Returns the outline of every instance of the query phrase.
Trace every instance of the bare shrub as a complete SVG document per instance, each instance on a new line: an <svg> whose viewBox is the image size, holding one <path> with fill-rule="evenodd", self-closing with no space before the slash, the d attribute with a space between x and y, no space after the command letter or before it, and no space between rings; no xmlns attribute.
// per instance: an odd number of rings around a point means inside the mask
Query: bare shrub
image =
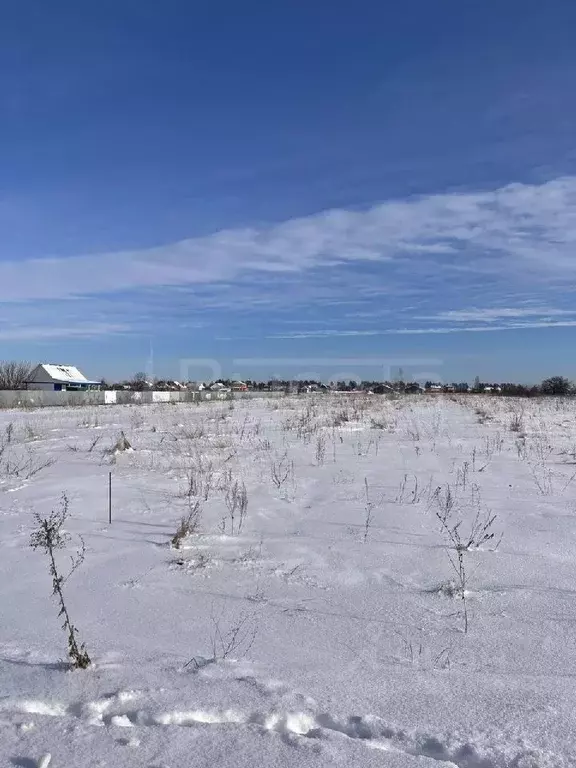
<svg viewBox="0 0 576 768"><path fill-rule="evenodd" d="M84 562L85 554L84 541L80 538L80 547L71 558L71 568L66 576L62 576L58 567L55 552L65 548L70 542L70 536L62 529L68 518L68 508L69 504L67 496L63 493L59 511L52 511L48 517L43 518L36 512L35 519L38 527L31 535L30 544L33 549L42 549L49 559L49 571L52 578L53 595L56 599L59 607L58 617L63 617L62 629L66 632L68 641L68 654L73 668L85 669L92 663L84 644L78 641L78 631L71 620L64 596L63 587L75 570Z"/></svg>
<svg viewBox="0 0 576 768"><path fill-rule="evenodd" d="M37 474L47 468L48 468L56 463L56 458L51 458L41 459L34 456L32 452L28 450L27 458L24 464L23 471L23 475L26 480L30 479Z"/></svg>
<svg viewBox="0 0 576 768"><path fill-rule="evenodd" d="M246 599L251 602L256 603L262 603L266 602L266 594L264 589L258 581L255 586L254 591L246 595Z"/></svg>
<svg viewBox="0 0 576 768"><path fill-rule="evenodd" d="M205 502L209 500L214 484L214 467L212 461L207 461L199 451L189 466L186 471L185 486L182 495L189 498L194 497L202 498Z"/></svg>
<svg viewBox="0 0 576 768"><path fill-rule="evenodd" d="M535 456L537 460L542 463L548 460L554 452L554 447L547 435L544 433L538 435L534 435L527 444L530 454Z"/></svg>
<svg viewBox="0 0 576 768"><path fill-rule="evenodd" d="M515 446L517 451L517 457L520 459L527 460L528 456L528 447L526 441L525 436L521 435L515 442Z"/></svg>
<svg viewBox="0 0 576 768"><path fill-rule="evenodd" d="M456 488L461 487L465 492L469 479L470 468L470 464L468 461L464 461L461 467L457 468L456 475Z"/></svg>
<svg viewBox="0 0 576 768"><path fill-rule="evenodd" d="M256 638L257 632L257 627L254 616L245 614L241 614L235 622L229 628L223 628L221 619L211 616L213 626L213 630L211 638L212 652L212 658L214 661L225 660L232 656L237 657L243 657L249 652Z"/></svg>
<svg viewBox="0 0 576 768"><path fill-rule="evenodd" d="M555 472L543 462L529 462L530 472L538 490L541 495L549 496L553 495L556 491L563 493L574 480L576 477L576 472L567 479ZM558 488L557 481L562 477L562 483Z"/></svg>
<svg viewBox="0 0 576 768"><path fill-rule="evenodd" d="M406 430L408 437L413 441L418 443L421 439L421 434L419 425L412 419L407 425Z"/></svg>
<svg viewBox="0 0 576 768"><path fill-rule="evenodd" d="M191 506L188 514L182 516L176 532L171 540L171 546L175 549L180 549L183 542L186 538L198 532L201 519L202 510L199 500Z"/></svg>
<svg viewBox="0 0 576 768"><path fill-rule="evenodd" d="M255 616L243 613L227 628L223 626L223 621L221 617L215 617L213 610L211 614L212 630L210 640L212 654L210 658L194 657L185 664L184 668L192 667L196 671L207 665L233 658L237 660L245 656L251 649L257 636L258 628Z"/></svg>
<svg viewBox="0 0 576 768"><path fill-rule="evenodd" d="M463 533L463 520L459 504L449 485L444 488L438 487L432 496L436 506L436 515L444 529L447 523L453 525L454 536L451 540L455 548L464 551L469 551L479 548L483 545L495 539L495 533L492 528L497 516L490 511L482 508L479 489L477 485L473 485L471 489L471 504L475 513L467 533ZM454 513L458 513L459 520L454 524Z"/></svg>
<svg viewBox="0 0 576 768"><path fill-rule="evenodd" d="M476 408L475 413L480 424L484 424L487 422L492 420L492 418L484 408Z"/></svg>
<svg viewBox="0 0 576 768"><path fill-rule="evenodd" d="M77 425L80 427L89 428L95 428L99 426L99 419L97 413L89 413L79 421Z"/></svg>
<svg viewBox="0 0 576 768"><path fill-rule="evenodd" d="M370 497L370 493L369 486L367 478L364 479L365 499L365 514L364 537L364 542L367 542L373 517L373 513L375 505L374 501Z"/></svg>
<svg viewBox="0 0 576 768"><path fill-rule="evenodd" d="M184 569L188 572L196 572L208 569L212 562L210 552L196 551L193 557L186 557L181 556L173 561L174 565Z"/></svg>
<svg viewBox="0 0 576 768"><path fill-rule="evenodd" d="M249 415L247 412L238 433L239 441L242 443L246 434L249 421Z"/></svg>
<svg viewBox="0 0 576 768"><path fill-rule="evenodd" d="M517 433L524 432L524 415L522 411L517 411L512 414L509 426L510 431Z"/></svg>
<svg viewBox="0 0 576 768"><path fill-rule="evenodd" d="M15 447L14 444L0 443L0 475L11 477L21 478L26 480L30 479L43 470L53 465L57 461L52 456L44 459L38 458L30 447L22 448Z"/></svg>
<svg viewBox="0 0 576 768"><path fill-rule="evenodd" d="M289 458L286 451L282 456L271 462L270 471L273 484L279 489L293 477L293 463Z"/></svg>
<svg viewBox="0 0 576 768"><path fill-rule="evenodd" d="M87 451L88 453L92 453L95 448L98 444L102 438L102 436L98 434L92 441Z"/></svg>
<svg viewBox="0 0 576 768"><path fill-rule="evenodd" d="M55 457L38 458L30 445L19 445L15 439L13 423L6 425L4 435L0 435L0 475L21 478L28 480L43 470L53 465L56 461ZM30 426L26 425L25 441L37 439L38 435L32 431Z"/></svg>
<svg viewBox="0 0 576 768"><path fill-rule="evenodd" d="M193 441L206 437L206 426L203 420L202 422L184 427L179 432L174 435L175 440L181 439Z"/></svg>
<svg viewBox="0 0 576 768"><path fill-rule="evenodd" d="M237 557L234 562L242 564L252 564L255 562L259 561L262 557L263 539L261 539L258 547L251 546Z"/></svg>
<svg viewBox="0 0 576 768"><path fill-rule="evenodd" d="M395 631L396 636L400 639L402 646L403 657L406 662L410 663L422 668L431 667L434 669L450 669L450 654L452 650L451 646L438 650L425 647L421 640L416 642L410 637L399 631Z"/></svg>
<svg viewBox="0 0 576 768"><path fill-rule="evenodd" d="M41 437L40 433L36 430L34 426L29 424L25 424L25 441L31 442L39 440Z"/></svg>
<svg viewBox="0 0 576 768"><path fill-rule="evenodd" d="M316 463L319 465L323 465L325 460L326 452L326 436L321 434L316 438L315 455Z"/></svg>
<svg viewBox="0 0 576 768"><path fill-rule="evenodd" d="M4 439L7 446L12 442L13 438L14 430L14 426L12 422L6 425L5 430L5 437ZM2 442L0 442L0 451L2 446Z"/></svg>
<svg viewBox="0 0 576 768"><path fill-rule="evenodd" d="M0 390L16 390L23 389L33 370L32 366L29 362L21 361L0 361Z"/></svg>
<svg viewBox="0 0 576 768"><path fill-rule="evenodd" d="M464 625L464 633L468 632L469 620L467 602L467 570L465 553L477 548L494 539L495 535L492 528L497 517L488 510L483 512L481 508L477 486L473 486L472 502L477 510L468 534L462 534L463 522L461 511L449 485L444 488L438 487L433 497L436 505L435 514L440 524L447 546L446 552L451 566L455 574L456 578L454 593L462 602L462 613Z"/></svg>
<svg viewBox="0 0 576 768"><path fill-rule="evenodd" d="M335 414L332 421L332 426L337 427L344 425L350 421L350 415L346 410L342 409Z"/></svg>
<svg viewBox="0 0 576 768"><path fill-rule="evenodd" d="M426 485L420 485L417 475L413 475L412 479L409 480L408 474L404 474L402 479L399 485L399 489L394 502L401 504L405 503L418 504L425 497L429 500L433 493L432 488L432 476Z"/></svg>
<svg viewBox="0 0 576 768"><path fill-rule="evenodd" d="M246 488L244 483L237 480L227 489L225 496L225 502L228 509L228 513L230 522L230 529L232 535L240 533L243 527L247 512L248 504L248 497Z"/></svg>
<svg viewBox="0 0 576 768"><path fill-rule="evenodd" d="M490 462L496 453L501 453L504 445L504 440L501 436L500 432L495 433L497 434L491 436L489 435L485 437L483 454L485 455L487 462Z"/></svg>

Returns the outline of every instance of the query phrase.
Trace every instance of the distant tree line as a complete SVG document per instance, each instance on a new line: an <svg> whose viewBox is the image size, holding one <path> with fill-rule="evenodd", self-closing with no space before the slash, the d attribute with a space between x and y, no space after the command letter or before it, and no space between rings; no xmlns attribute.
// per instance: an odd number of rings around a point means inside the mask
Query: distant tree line
<svg viewBox="0 0 576 768"><path fill-rule="evenodd" d="M527 397L546 395L566 396L576 394L576 388L569 379L560 375L545 379L540 385L529 385L506 382L482 382L478 376L472 386L466 382L438 383L427 381L423 388L414 382L407 381L349 380L333 381L327 384L318 380L310 379L283 379L255 380L247 379L243 382L249 391L283 391L287 393L299 393L312 391L371 392L375 394L414 392L418 390L427 391L440 391L444 393L471 394L490 394L506 396ZM149 389L170 389L176 382L157 380L149 383L143 373L133 375L131 380L117 384L105 385L112 389L122 386L138 391ZM233 387L237 382L231 379L222 378L217 381L225 387ZM215 383L209 381L204 383L208 388Z"/></svg>
<svg viewBox="0 0 576 768"><path fill-rule="evenodd" d="M576 387L568 378L561 376L553 376L543 380L539 385L528 385L509 382L500 383L492 382L482 382L478 376L471 386L465 382L454 382L449 384L429 381L425 382L423 389L417 384L409 381L341 380L327 384L317 380L308 379L302 380L272 378L268 380L244 380L247 389L253 391L283 391L289 393L298 393L314 391L372 392L376 394L395 392L400 393L420 391L468 394L489 394L520 397L551 396L563 396L576 395ZM0 361L0 390L14 390L25 389L33 367L28 361ZM121 388L139 391L154 389L171 389L184 386L192 386L191 382L183 383L167 380L158 380L148 381L144 372L138 372L126 381L109 383L102 378L101 383L102 389L117 389ZM236 382L230 379L221 379L217 381L226 387L233 387ZM206 382L207 387L217 382Z"/></svg>

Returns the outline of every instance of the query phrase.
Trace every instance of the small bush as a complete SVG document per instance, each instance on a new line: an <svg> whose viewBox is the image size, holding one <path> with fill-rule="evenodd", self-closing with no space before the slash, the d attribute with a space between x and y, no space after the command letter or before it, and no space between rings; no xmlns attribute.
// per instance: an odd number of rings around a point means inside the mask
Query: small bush
<svg viewBox="0 0 576 768"><path fill-rule="evenodd" d="M244 483L236 480L228 489L225 496L225 501L229 512L230 528L232 535L240 533L243 527L247 512L248 504L248 497L246 488Z"/></svg>
<svg viewBox="0 0 576 768"><path fill-rule="evenodd" d="M175 533L171 540L171 546L175 549L180 549L183 541L188 537L198 532L201 518L201 509L200 502L196 501L192 506L188 514L182 517Z"/></svg>
<svg viewBox="0 0 576 768"><path fill-rule="evenodd" d="M523 414L522 412L516 412L511 416L510 427L510 431L517 433L521 433L524 429L524 425Z"/></svg>
<svg viewBox="0 0 576 768"><path fill-rule="evenodd" d="M79 642L77 628L72 624L64 596L63 587L74 571L83 563L85 555L85 546L81 538L81 546L71 558L72 564L70 570L66 576L62 576L57 564L55 552L64 548L70 543L70 536L62 529L68 517L68 499L63 493L60 509L52 512L45 519L36 513L35 518L38 528L31 534L30 543L33 549L42 549L49 559L49 571L52 578L53 594L56 598L59 608L58 616L63 618L62 628L66 632L68 640L68 653L72 667L78 669L85 669L90 666L91 661L84 644Z"/></svg>

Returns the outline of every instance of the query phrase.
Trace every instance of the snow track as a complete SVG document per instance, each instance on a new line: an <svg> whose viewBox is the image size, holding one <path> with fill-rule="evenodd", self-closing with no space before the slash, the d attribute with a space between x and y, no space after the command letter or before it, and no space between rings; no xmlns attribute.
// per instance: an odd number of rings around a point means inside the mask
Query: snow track
<svg viewBox="0 0 576 768"><path fill-rule="evenodd" d="M404 729L388 724L383 718L369 715L351 715L340 719L329 712L283 711L278 709L250 711L228 708L222 710L199 707L168 711L156 711L146 708L146 694L128 690L119 692L98 700L74 703L68 706L56 702L10 699L0 701L0 711L6 715L37 715L41 717L78 719L88 726L141 729L150 727L183 728L243 728L277 734L281 736L323 741L345 739L362 741L368 749L399 753L454 765L460 768L539 768L568 765L558 756L527 748L497 744L490 746L486 738L476 734L473 740L461 740L448 736Z"/></svg>

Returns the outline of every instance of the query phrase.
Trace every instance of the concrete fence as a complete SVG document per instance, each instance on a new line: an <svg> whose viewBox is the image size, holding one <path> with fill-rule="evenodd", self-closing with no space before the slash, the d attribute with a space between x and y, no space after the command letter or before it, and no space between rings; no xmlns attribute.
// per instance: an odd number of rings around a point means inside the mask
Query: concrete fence
<svg viewBox="0 0 576 768"><path fill-rule="evenodd" d="M211 391L194 392L190 391L175 392L155 391L136 392L123 390L115 391L98 391L76 392L32 390L16 391L0 390L0 408L21 408L58 407L117 404L142 404L180 402L194 402L216 400L228 400L237 393Z"/></svg>

